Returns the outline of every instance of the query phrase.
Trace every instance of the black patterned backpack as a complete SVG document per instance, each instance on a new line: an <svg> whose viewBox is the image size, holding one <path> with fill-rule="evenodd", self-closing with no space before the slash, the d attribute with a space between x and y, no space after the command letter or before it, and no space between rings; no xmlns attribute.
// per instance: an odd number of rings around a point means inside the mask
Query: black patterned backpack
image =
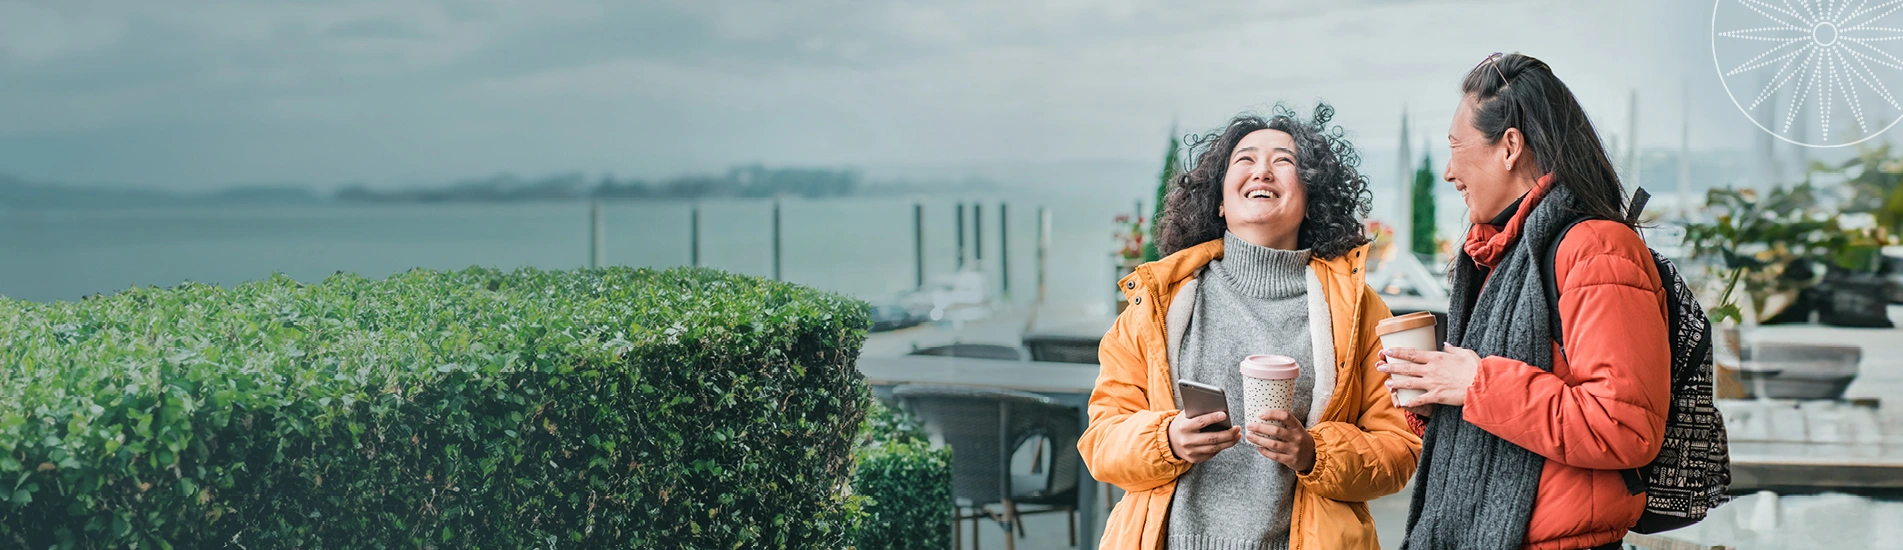
<svg viewBox="0 0 1903 550"><path fill-rule="evenodd" d="M1650 250L1664 287L1668 309L1667 326L1670 330L1672 396L1662 448L1656 458L1647 466L1622 472L1628 489L1634 494L1647 493L1647 505L1643 515L1633 530L1644 535L1686 527L1703 519L1709 510L1729 501L1726 490L1730 482L1728 443L1723 418L1714 405L1712 335L1705 311L1688 288L1675 265L1655 250ZM1559 244L1574 225L1592 218L1582 217L1563 226L1542 259L1541 271L1550 309L1551 333L1564 354L1564 342L1558 310L1558 295L1554 267ZM1635 224L1650 195L1641 188L1636 190L1626 212L1628 224Z"/></svg>

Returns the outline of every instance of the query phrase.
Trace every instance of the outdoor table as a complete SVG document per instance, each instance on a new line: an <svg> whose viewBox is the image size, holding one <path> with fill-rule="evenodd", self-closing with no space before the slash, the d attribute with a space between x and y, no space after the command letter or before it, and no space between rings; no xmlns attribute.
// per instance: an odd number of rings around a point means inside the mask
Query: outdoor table
<svg viewBox="0 0 1903 550"><path fill-rule="evenodd" d="M1016 390L1040 394L1077 409L1083 426L1088 426L1088 401L1099 371L1096 365L929 356L902 356L898 357L861 357L857 363L858 369L881 398L889 397L892 387L903 384L936 384ZM1079 541L1087 548L1096 546L1101 526L1096 505L1098 484L1087 468L1080 468L1078 490Z"/></svg>

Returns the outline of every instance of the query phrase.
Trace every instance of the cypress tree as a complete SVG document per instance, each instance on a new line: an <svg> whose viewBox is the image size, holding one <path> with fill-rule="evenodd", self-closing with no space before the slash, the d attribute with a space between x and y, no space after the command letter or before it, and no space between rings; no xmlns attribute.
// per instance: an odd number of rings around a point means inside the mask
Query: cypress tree
<svg viewBox="0 0 1903 550"><path fill-rule="evenodd" d="M1412 188L1411 239L1411 252L1432 256L1437 253L1435 240L1437 221L1434 189L1435 181L1430 154L1424 154L1421 167L1416 171Z"/></svg>
<svg viewBox="0 0 1903 550"><path fill-rule="evenodd" d="M1160 253L1156 244L1160 237L1160 219L1163 213L1165 200L1170 182L1179 172L1178 161L1180 146L1180 140L1177 135L1177 128L1173 123L1156 194L1153 212L1148 221L1150 235L1143 248L1143 260L1147 262L1160 260Z"/></svg>

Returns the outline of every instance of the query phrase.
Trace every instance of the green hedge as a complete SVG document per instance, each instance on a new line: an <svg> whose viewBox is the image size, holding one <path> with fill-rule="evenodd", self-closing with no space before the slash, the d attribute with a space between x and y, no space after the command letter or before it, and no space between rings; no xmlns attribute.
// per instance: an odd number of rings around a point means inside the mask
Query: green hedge
<svg viewBox="0 0 1903 550"><path fill-rule="evenodd" d="M918 424L901 410L890 408L875 401L868 413L861 447L857 450L858 462L853 483L854 492L869 499L863 504L864 520L856 540L856 550L904 550L951 547L950 525L953 502L951 479L952 449L933 449Z"/></svg>
<svg viewBox="0 0 1903 550"><path fill-rule="evenodd" d="M42 304L0 300L0 546L184 548L527 548L531 547L838 548L855 532L860 500L849 496L853 443L869 397L852 363L869 324L864 303L795 286L701 270L470 271L415 271L375 281L343 273L309 286L281 277L228 289L190 284L172 289L137 289L78 302Z"/></svg>

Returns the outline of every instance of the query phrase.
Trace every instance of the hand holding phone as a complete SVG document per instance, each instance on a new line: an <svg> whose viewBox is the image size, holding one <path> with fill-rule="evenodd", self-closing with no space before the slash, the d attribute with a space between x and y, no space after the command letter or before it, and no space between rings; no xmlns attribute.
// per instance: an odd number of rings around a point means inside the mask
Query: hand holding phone
<svg viewBox="0 0 1903 550"><path fill-rule="evenodd" d="M1167 431L1171 450L1174 455L1193 464L1208 460L1221 451L1234 446L1241 440L1240 430L1234 427L1228 416L1226 396L1222 389L1189 381L1179 381L1179 395L1183 398L1184 410L1171 421Z"/></svg>
<svg viewBox="0 0 1903 550"><path fill-rule="evenodd" d="M1228 408L1225 390L1219 387L1187 380L1178 380L1178 387L1182 400L1184 414L1192 419L1216 412L1227 412ZM1225 418L1204 428L1202 432L1217 432L1227 430L1233 426L1229 419Z"/></svg>

